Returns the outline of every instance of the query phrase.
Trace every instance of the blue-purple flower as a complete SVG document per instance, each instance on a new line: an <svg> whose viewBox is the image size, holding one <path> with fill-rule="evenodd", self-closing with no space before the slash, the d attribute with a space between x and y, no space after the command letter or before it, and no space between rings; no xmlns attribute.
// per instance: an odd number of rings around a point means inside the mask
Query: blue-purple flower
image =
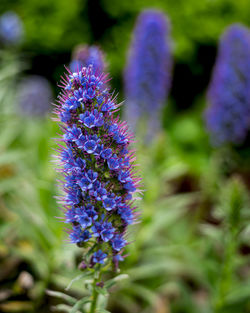
<svg viewBox="0 0 250 313"><path fill-rule="evenodd" d="M99 264L103 264L105 259L107 256L107 254L102 252L102 250L98 250L97 252L94 252L92 261L93 261L94 264L99 263Z"/></svg>
<svg viewBox="0 0 250 313"><path fill-rule="evenodd" d="M126 66L124 73L125 90L126 98L126 105L125 109L126 117L132 129L135 131L138 121L141 117L147 120L148 126L148 136L153 137L156 131L160 129L160 113L168 94L171 82L172 57L170 44L169 31L169 23L166 17L162 12L155 10L145 10L139 16L135 28Z"/></svg>
<svg viewBox="0 0 250 313"><path fill-rule="evenodd" d="M124 248L127 244L126 233L127 226L135 221L136 217L134 202L134 194L138 189L140 179L135 175L134 164L134 153L128 150L132 137L128 132L126 123L120 121L116 114L119 106L108 90L103 88L106 76L96 74L92 66L82 68L79 72L69 73L62 82L62 92L59 97L55 112L62 123L62 144L59 149L61 170L64 176L63 189L65 194L62 199L65 210L65 223L71 224L70 237L71 242L87 248L90 252L84 261L89 267L97 263L102 264L111 260L117 266L118 261L124 259L121 255Z"/></svg>
<svg viewBox="0 0 250 313"><path fill-rule="evenodd" d="M106 66L104 54L98 46L78 45L74 50L72 56L72 60L70 64L70 68L72 72L79 70L84 66L86 67L90 65L94 66L93 67L93 72L99 75L105 71Z"/></svg>
<svg viewBox="0 0 250 313"><path fill-rule="evenodd" d="M225 144L239 144L243 142L250 127L250 33L248 29L242 25L235 24L228 27L220 39L216 63L214 67L210 84L207 94L207 98L209 106L206 110L205 117L208 130L210 134L211 141L214 145L219 146Z"/></svg>

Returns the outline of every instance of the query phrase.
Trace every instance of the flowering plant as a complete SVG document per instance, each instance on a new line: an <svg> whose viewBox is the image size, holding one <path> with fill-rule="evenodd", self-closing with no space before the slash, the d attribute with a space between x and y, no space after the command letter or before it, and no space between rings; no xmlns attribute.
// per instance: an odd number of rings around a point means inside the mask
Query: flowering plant
<svg viewBox="0 0 250 313"><path fill-rule="evenodd" d="M79 72L71 73L64 78L61 86L63 90L59 97L55 110L57 120L63 122L61 127L63 134L59 141L60 170L65 178L62 182L64 194L60 198L63 204L64 212L64 221L72 226L69 232L70 241L84 248L86 252L80 265L81 269L87 270L94 275L92 290L93 296L90 313L95 311L97 294L96 287L104 287L100 274L103 268L108 269L111 265L117 271L119 262L124 260L123 250L128 243L126 235L127 226L137 220L134 193L139 190L139 180L135 171L135 160L134 151L129 150L129 145L133 140L132 135L128 133L126 122L121 122L116 115L119 107L114 96L105 88L107 75L97 75L91 66L83 67Z"/></svg>

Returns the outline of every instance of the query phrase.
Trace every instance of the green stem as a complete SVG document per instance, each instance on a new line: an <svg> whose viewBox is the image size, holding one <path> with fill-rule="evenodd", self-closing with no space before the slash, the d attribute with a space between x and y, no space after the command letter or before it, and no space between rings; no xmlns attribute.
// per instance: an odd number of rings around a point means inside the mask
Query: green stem
<svg viewBox="0 0 250 313"><path fill-rule="evenodd" d="M222 272L219 279L218 286L218 290L216 299L215 304L215 313L219 313L223 310L225 303L226 296L232 284L232 278L234 270L234 255L236 251L237 247L237 232L233 230L231 234L228 236L225 249L225 254L224 263L222 268Z"/></svg>
<svg viewBox="0 0 250 313"><path fill-rule="evenodd" d="M96 285L97 283L100 279L100 275L101 273L99 272L97 277L94 279L92 289L93 294L92 295L92 301L90 311L90 313L95 313L97 304L98 296L98 292L96 290Z"/></svg>
<svg viewBox="0 0 250 313"><path fill-rule="evenodd" d="M94 283L93 285L93 289L94 287L93 292L93 299L91 304L90 313L95 313L96 307L98 296L98 294L95 288ZM93 281L96 283L96 280Z"/></svg>

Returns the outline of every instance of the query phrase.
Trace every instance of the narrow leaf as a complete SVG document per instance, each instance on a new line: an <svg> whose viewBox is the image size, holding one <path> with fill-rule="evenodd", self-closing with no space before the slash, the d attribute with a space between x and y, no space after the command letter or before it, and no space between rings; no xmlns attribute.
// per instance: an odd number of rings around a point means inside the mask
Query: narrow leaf
<svg viewBox="0 0 250 313"><path fill-rule="evenodd" d="M116 281L125 280L123 279L128 279L129 277L129 275L125 274L121 274L117 276L113 279Z"/></svg>
<svg viewBox="0 0 250 313"><path fill-rule="evenodd" d="M51 310L54 312L65 312L69 313L71 311L72 307L68 305L64 304L59 304L57 305L52 307Z"/></svg>
<svg viewBox="0 0 250 313"><path fill-rule="evenodd" d="M116 277L109 280L105 283L105 287L108 288L109 288L116 284L116 282L129 278L130 277L126 274L122 274L117 276Z"/></svg>
<svg viewBox="0 0 250 313"><path fill-rule="evenodd" d="M71 281L67 287L64 289L67 291L69 290L74 282L84 278L87 277L91 276L93 274L91 273L87 272L89 273L84 273L76 277L72 280Z"/></svg>
<svg viewBox="0 0 250 313"><path fill-rule="evenodd" d="M59 298L64 300L70 304L73 305L77 302L77 299L61 292L54 291L50 290L46 290L46 293L50 296Z"/></svg>
<svg viewBox="0 0 250 313"><path fill-rule="evenodd" d="M79 309L80 310L83 310L84 303L85 304L92 301L90 299L89 297L84 297L84 298L78 301L73 307L70 312L71 313L77 313Z"/></svg>
<svg viewBox="0 0 250 313"><path fill-rule="evenodd" d="M104 295L104 296L108 295L108 292L106 288L104 287L102 288L98 286L96 286L95 289L98 293Z"/></svg>

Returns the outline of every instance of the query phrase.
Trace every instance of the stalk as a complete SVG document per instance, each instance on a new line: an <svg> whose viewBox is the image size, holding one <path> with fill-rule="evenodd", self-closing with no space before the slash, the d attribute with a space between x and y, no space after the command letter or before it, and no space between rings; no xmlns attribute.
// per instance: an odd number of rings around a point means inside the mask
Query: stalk
<svg viewBox="0 0 250 313"><path fill-rule="evenodd" d="M228 292L229 291L232 284L232 278L234 271L234 256L236 252L237 240L237 234L234 230L233 233L228 237L226 245L224 264L223 266L218 288L217 299L215 303L215 311L216 313L220 313L223 308L224 308L225 304L225 299Z"/></svg>
<svg viewBox="0 0 250 313"><path fill-rule="evenodd" d="M96 287L97 282L100 281L101 272L99 270L97 277L94 279L92 287L92 299L93 299L91 304L90 313L95 313L96 311L97 304L98 298L98 293L95 287Z"/></svg>

